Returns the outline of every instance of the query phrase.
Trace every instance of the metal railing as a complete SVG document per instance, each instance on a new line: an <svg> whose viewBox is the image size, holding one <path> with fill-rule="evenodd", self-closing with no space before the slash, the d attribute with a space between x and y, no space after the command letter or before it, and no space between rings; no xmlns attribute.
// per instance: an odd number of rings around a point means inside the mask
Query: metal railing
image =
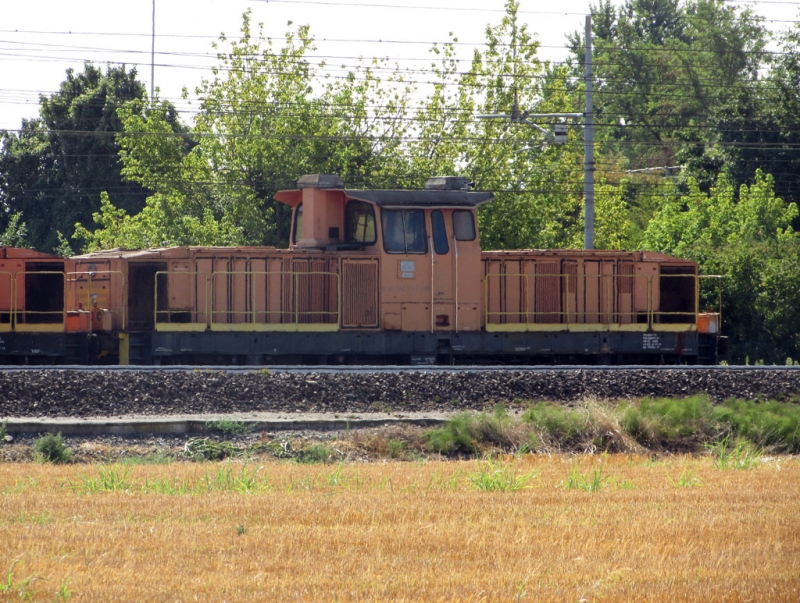
<svg viewBox="0 0 800 603"><path fill-rule="evenodd" d="M5 271L0 271L0 332L10 332L13 327L13 312L15 297L15 283L13 274Z"/></svg>
<svg viewBox="0 0 800 603"><path fill-rule="evenodd" d="M119 314L121 318L120 330L124 330L127 328L125 295L125 281L123 272L115 270L102 270L100 271L75 271L66 273L66 283L74 286L83 281L87 282L85 305L78 297L76 288L76 301L79 305L79 308L91 312L100 311L104 312L107 311L112 314L112 321L114 315ZM96 308L95 304L99 295L93 288L93 283L102 282L112 284L112 279L116 276L120 277L118 285L122 290L122 298L121 309L117 311L113 309L114 304L108 304L112 308ZM109 285L108 295L111 296L112 290ZM92 331L92 323L90 322L88 331ZM98 276L102 277L98 280L93 280ZM108 279L101 278L107 274Z"/></svg>
<svg viewBox="0 0 800 603"><path fill-rule="evenodd" d="M487 273L484 285L484 303L486 331L504 331L629 330L634 331L686 329L686 325L696 325L698 312L698 276L693 274L661 275L616 274L612 275L579 275L572 273L511 274ZM693 306L691 310L665 310L655 309L654 292L660 285L659 278L692 279ZM541 292L537 291L537 281L546 280L554 281ZM625 305L620 304L623 295L631 295ZM591 298L595 305L587 309L586 304ZM579 298L583 300L583 307L579 313ZM537 309L537 305L551 307L544 310ZM645 296L644 304L641 299L643 291ZM515 306L509 309L509 303Z"/></svg>
<svg viewBox="0 0 800 603"><path fill-rule="evenodd" d="M11 329L18 332L61 332L65 330L66 324L66 308L62 294L60 301L62 308L58 310L29 310L26 303L26 308L18 308L16 302L16 296L12 296L12 304L11 311L13 324ZM62 281L62 291L65 291L65 273L61 271L21 271L15 273L14 278L15 283L14 290L21 275L24 281L28 275L52 275L60 277Z"/></svg>
<svg viewBox="0 0 800 603"><path fill-rule="evenodd" d="M262 271L222 271L211 273L158 271L155 276L154 316L156 331L196 331L208 329L220 331L333 331L339 329L341 313L341 288L340 277L337 273L316 271L302 272ZM194 291L193 300L189 308L170 307L168 298L164 308L159 309L159 275L168 279L183 276L194 277ZM233 290L239 290L238 307L234 307ZM218 303L217 295L225 295L224 301ZM167 280L167 296L171 284ZM217 283L221 279L225 279L224 285ZM271 294L271 287L276 287L276 292ZM330 301L335 295L335 304Z"/></svg>

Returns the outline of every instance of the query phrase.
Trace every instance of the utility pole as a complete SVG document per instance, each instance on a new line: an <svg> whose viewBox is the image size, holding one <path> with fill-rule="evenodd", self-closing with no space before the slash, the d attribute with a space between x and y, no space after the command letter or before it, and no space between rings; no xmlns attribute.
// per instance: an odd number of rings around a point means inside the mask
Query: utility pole
<svg viewBox="0 0 800 603"><path fill-rule="evenodd" d="M150 102L152 107L154 100L154 59L155 37L155 0L152 0L152 25L151 48L151 74L150 97Z"/></svg>
<svg viewBox="0 0 800 603"><path fill-rule="evenodd" d="M594 173L595 169L594 152L594 128L592 90L592 44L591 15L587 15L585 26L585 40L586 44L585 55L585 86L586 90L585 103L584 126L584 209L585 216L584 223L584 250L594 250L594 216L595 212L594 203Z"/></svg>
<svg viewBox="0 0 800 603"><path fill-rule="evenodd" d="M514 91L514 103L511 114L489 114L476 116L482 119L508 119L513 123L522 123L530 126L544 134L547 142L558 144L562 142L557 131L555 138L551 132L530 120L535 119L578 119L583 118L584 122L584 249L589 250L594 249L594 128L592 94L592 56L591 15L587 15L585 29L586 44L585 57L585 72L586 90L585 113L532 113L520 110L518 105L516 87ZM514 48L514 62L516 62L516 48ZM513 71L516 75L516 64Z"/></svg>

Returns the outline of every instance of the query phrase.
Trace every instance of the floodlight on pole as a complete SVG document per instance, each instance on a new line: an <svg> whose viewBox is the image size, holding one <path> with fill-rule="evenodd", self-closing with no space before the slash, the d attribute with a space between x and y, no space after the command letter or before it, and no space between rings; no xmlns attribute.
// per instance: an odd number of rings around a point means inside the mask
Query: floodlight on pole
<svg viewBox="0 0 800 603"><path fill-rule="evenodd" d="M520 123L528 125L544 134L548 143L560 144L566 140L566 124L556 124L553 133L530 120L537 119L567 119L576 120L583 119L584 127L584 249L589 250L594 249L594 126L592 102L592 77L591 16L587 14L585 31L586 41L586 56L585 72L586 90L585 113L535 113L519 110L516 86L514 90L514 103L511 113L477 115L481 119L507 119L512 123Z"/></svg>

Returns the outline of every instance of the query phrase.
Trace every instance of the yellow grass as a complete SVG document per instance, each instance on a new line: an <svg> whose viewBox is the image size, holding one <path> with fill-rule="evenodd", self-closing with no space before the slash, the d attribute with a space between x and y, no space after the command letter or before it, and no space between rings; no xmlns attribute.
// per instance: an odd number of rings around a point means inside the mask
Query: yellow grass
<svg viewBox="0 0 800 603"><path fill-rule="evenodd" d="M112 601L390 600L399 601L543 601L725 600L800 601L800 461L790 458L772 460L751 471L719 471L706 459L675 457L654 464L645 457L619 456L582 458L530 456L489 466L478 462L441 462L330 466L264 465L247 493L237 492L258 467L222 464L139 466L113 474L127 478L128 491L97 491L102 466L72 465L0 464L0 589L13 584L0 598L18 599L22 589L35 600ZM477 471L503 469L510 475L537 474L521 490L510 492L479 492L468 479ZM604 478L600 492L563 489L570 473L587 477L601 465ZM693 487L678 487L681 475L703 481ZM167 487L192 493L159 494Z"/></svg>

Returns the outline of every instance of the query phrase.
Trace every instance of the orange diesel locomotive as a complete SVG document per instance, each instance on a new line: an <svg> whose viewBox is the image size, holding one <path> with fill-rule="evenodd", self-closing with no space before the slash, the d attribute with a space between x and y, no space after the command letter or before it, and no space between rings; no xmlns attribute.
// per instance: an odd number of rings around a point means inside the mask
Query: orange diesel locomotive
<svg viewBox="0 0 800 603"><path fill-rule="evenodd" d="M492 193L470 191L464 178L430 178L424 190L354 190L345 188L339 176L313 175L300 178L296 189L277 192L275 199L294 208L290 249L266 247L176 247L139 250L110 250L64 259L26 250L0 248L0 363L82 364L87 363L154 364L390 363L394 364L479 363L645 364L650 363L716 363L720 313L698 313L699 280L696 263L657 253L559 250L480 251L475 209L493 199Z"/></svg>

